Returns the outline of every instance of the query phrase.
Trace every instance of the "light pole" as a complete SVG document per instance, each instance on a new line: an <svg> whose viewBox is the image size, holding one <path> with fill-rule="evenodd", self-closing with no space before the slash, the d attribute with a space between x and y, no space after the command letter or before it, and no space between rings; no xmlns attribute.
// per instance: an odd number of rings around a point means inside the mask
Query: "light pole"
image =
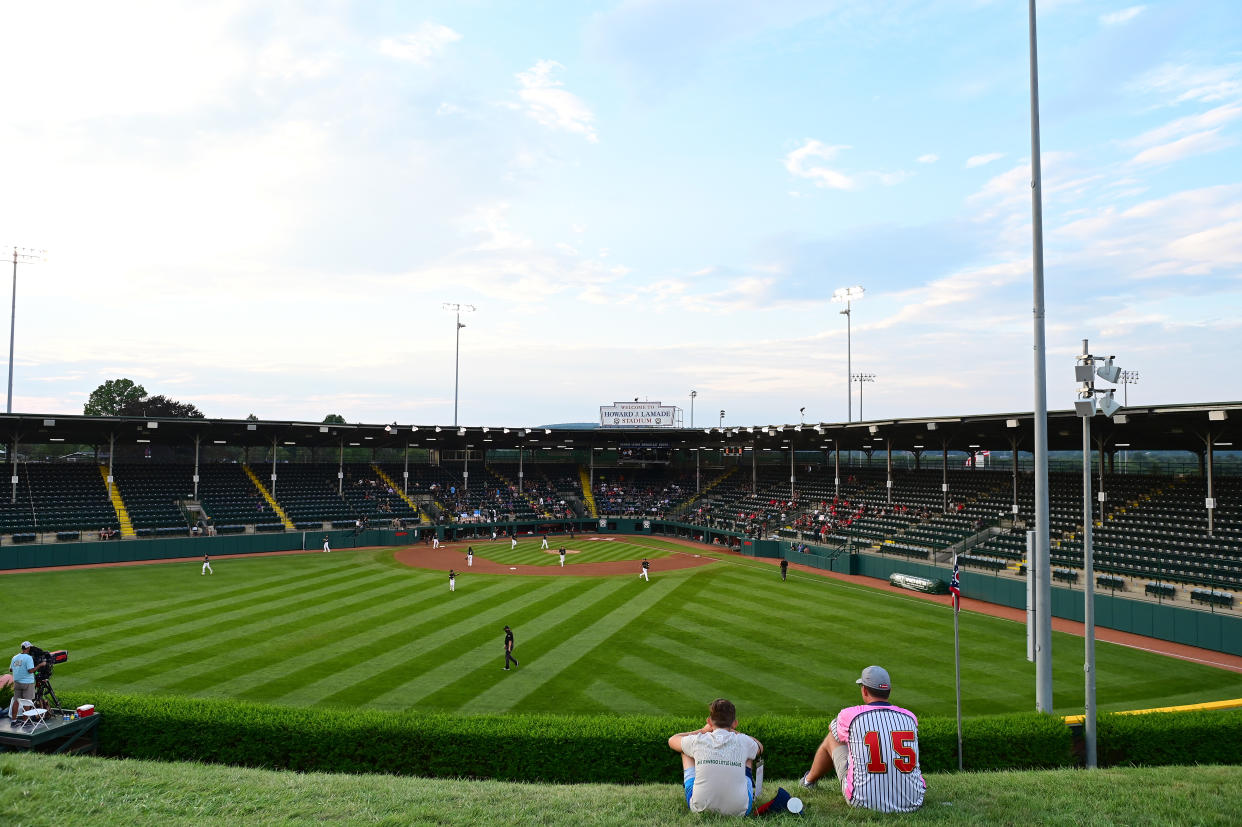
<svg viewBox="0 0 1242 827"><path fill-rule="evenodd" d="M718 427L723 427L723 420L725 416L726 412L723 408L719 412L719 423Z"/></svg>
<svg viewBox="0 0 1242 827"><path fill-rule="evenodd" d="M1123 389L1123 406L1128 407L1128 384L1138 384L1140 377L1139 371L1135 370L1121 370L1119 381Z"/></svg>
<svg viewBox="0 0 1242 827"><path fill-rule="evenodd" d="M1051 644L1051 609L1050 506L1048 464L1048 424L1045 328L1044 263L1042 213L1042 184L1038 92L1037 25L1035 0L1028 0L1029 66L1031 158L1033 292L1033 386L1035 522L1033 558L1030 562L1034 576L1036 687L1036 709L1051 714L1053 707Z"/></svg>
<svg viewBox="0 0 1242 827"><path fill-rule="evenodd" d="M9 368L8 373L8 388L6 413L12 413L14 361L16 286L18 261L29 262L46 261L47 251L40 249L22 248L14 246L12 254L13 269L10 336Z"/></svg>
<svg viewBox="0 0 1242 827"><path fill-rule="evenodd" d="M851 305L852 301L861 299L865 292L864 288L859 286L836 289L831 297L834 302L844 302L847 308L839 313L847 317L847 422L852 421L852 388L849 380L852 375L851 355L852 347L852 322Z"/></svg>
<svg viewBox="0 0 1242 827"><path fill-rule="evenodd" d="M859 399L860 403L859 408L861 421L863 417L862 410L862 400L863 384L869 382L875 382L877 376L872 373L859 373L851 375L851 380L859 384Z"/></svg>
<svg viewBox="0 0 1242 827"><path fill-rule="evenodd" d="M1096 390L1094 383L1096 376L1109 383L1118 383L1121 371L1113 363L1113 357L1103 360L1089 354L1087 339L1082 341L1082 352L1075 367L1075 378L1079 383L1078 399L1074 402L1076 414L1083 420L1082 439L1083 520L1084 598L1085 693L1084 733L1085 751L1085 764L1088 769L1097 767L1096 741L1095 642L1094 615L1094 573L1092 539L1091 464L1090 421L1097 411L1111 418L1122 406L1115 402L1112 389ZM1096 395L1103 397L1097 407ZM1103 455L1101 451L1101 468L1103 464Z"/></svg>
<svg viewBox="0 0 1242 827"><path fill-rule="evenodd" d="M693 428L694 426L694 402L697 395L697 390L692 390L689 395L690 397L690 412L691 410L690 427Z"/></svg>
<svg viewBox="0 0 1242 827"><path fill-rule="evenodd" d="M473 312L478 309L474 306L469 304L451 303L442 303L442 309L454 312L456 321L455 330L456 339L455 356L454 410L453 425L458 426L458 399L459 377L460 330L466 326L460 322L461 312Z"/></svg>

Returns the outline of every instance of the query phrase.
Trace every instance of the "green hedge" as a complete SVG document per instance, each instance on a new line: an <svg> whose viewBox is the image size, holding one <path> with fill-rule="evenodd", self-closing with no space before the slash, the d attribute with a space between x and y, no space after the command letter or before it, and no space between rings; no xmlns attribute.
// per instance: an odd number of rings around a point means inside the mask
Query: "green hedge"
<svg viewBox="0 0 1242 827"><path fill-rule="evenodd" d="M1204 710L1136 715L1107 714L1097 719L1097 759L1100 764L1110 766L1142 765L1153 766L1203 764L1242 765L1242 709L1216 711Z"/></svg>
<svg viewBox="0 0 1242 827"><path fill-rule="evenodd" d="M91 697L65 698L66 706L93 702L100 714L100 753L109 756L171 761L193 761L305 771L361 773L375 772L434 777L468 777L518 781L568 783L677 783L681 777L680 765L666 744L668 735L701 727L702 719L654 716L459 715L277 706L227 700L94 693ZM1033 713L966 720L964 742L967 770L1069 766L1073 763L1069 730L1058 718ZM831 719L764 716L743 721L743 729L765 743L768 777L794 777L807 769ZM956 732L953 720L927 719L919 725L922 767L929 772L956 770Z"/></svg>

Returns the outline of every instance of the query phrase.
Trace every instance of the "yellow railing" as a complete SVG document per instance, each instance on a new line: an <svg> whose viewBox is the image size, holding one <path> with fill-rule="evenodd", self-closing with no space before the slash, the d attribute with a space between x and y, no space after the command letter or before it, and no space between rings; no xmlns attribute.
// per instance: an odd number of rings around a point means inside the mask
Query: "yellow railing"
<svg viewBox="0 0 1242 827"><path fill-rule="evenodd" d="M272 509L275 514L280 520L287 531L293 531L297 529L267 488L251 468L243 463L242 467L244 471Z"/></svg>
<svg viewBox="0 0 1242 827"><path fill-rule="evenodd" d="M99 469L105 484L109 489L110 498L117 517L121 538L135 538L136 534L126 507L115 481L109 486L107 481L108 475L108 467L100 465Z"/></svg>

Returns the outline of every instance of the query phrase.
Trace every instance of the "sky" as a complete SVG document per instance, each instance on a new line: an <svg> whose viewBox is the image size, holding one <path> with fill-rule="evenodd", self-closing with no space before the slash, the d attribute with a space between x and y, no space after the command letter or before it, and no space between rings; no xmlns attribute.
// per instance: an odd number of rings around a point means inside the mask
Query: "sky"
<svg viewBox="0 0 1242 827"><path fill-rule="evenodd" d="M124 376L215 417L316 421L335 413L351 422L452 423L459 331L458 421L471 426L597 421L599 406L636 398L695 408L695 426L769 424L1028 411L1034 407L1028 4L1014 0L628 0L608 2L120 1L6 4L0 66L0 245L48 251L17 266L13 411L76 415L99 383ZM1049 408L1072 406L1074 360L1082 341L1139 376L1123 393L1132 405L1242 400L1242 6L1234 0L1043 0L1038 17ZM833 291L863 286L847 321ZM847 363L875 380L847 386ZM446 303L469 305L460 332Z"/></svg>

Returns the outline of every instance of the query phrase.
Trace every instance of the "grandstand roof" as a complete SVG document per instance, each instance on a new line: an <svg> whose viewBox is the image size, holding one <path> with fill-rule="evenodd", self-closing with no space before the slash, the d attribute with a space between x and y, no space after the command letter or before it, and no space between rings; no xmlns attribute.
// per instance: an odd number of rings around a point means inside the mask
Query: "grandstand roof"
<svg viewBox="0 0 1242 827"><path fill-rule="evenodd" d="M202 445L269 446L273 444L318 447L352 446L397 448L412 447L457 451L466 447L486 449L607 447L636 442L668 444L672 448L754 447L772 449L822 450L837 445L843 450L884 450L887 439L896 451L984 450L1007 451L1015 438L1019 451L1033 451L1033 414L1026 412L829 423L711 427L694 429L602 429L471 426L375 424L329 425L315 422L0 414L0 430L5 440L34 445L56 442L105 446L115 437L117 444L192 445L198 438ZM1242 402L1127 407L1111 420L1100 415L1092 419L1093 441L1100 440L1110 449L1202 451L1210 434L1217 447L1232 448L1231 437L1242 424ZM1082 449L1080 419L1071 411L1049 412L1048 443L1052 451Z"/></svg>

